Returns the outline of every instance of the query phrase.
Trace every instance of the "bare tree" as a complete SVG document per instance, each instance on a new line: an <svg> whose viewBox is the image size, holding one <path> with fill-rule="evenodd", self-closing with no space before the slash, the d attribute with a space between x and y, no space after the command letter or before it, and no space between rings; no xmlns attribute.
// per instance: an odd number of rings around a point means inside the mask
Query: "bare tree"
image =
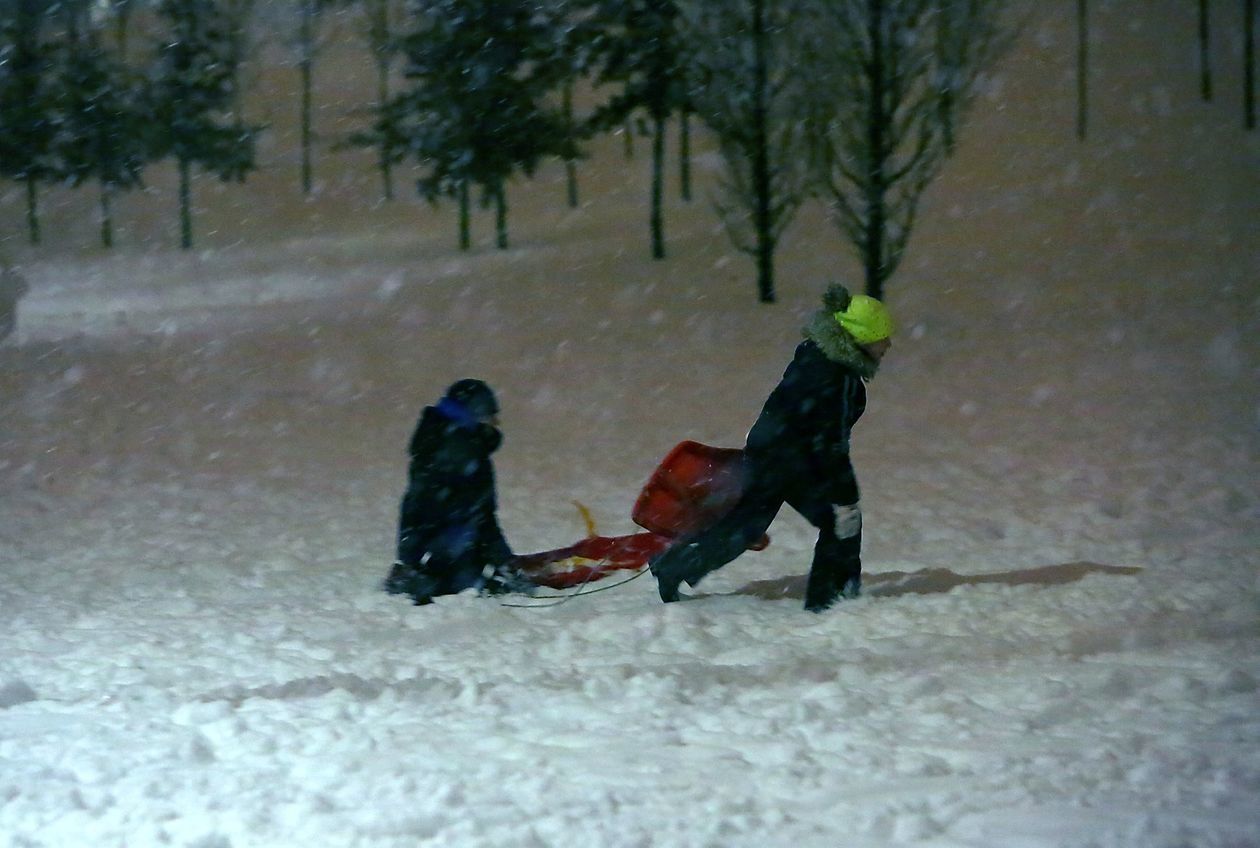
<svg viewBox="0 0 1260 848"><path fill-rule="evenodd" d="M1002 5L994 0L936 0L936 66L934 71L939 92L938 108L946 151L952 154L956 143L956 121L970 99L977 73L988 65L994 54L1007 42L999 31L996 11Z"/></svg>
<svg viewBox="0 0 1260 848"><path fill-rule="evenodd" d="M725 167L714 204L735 247L753 258L756 264L758 298L766 304L775 301L774 255L783 232L810 191L808 124L800 119L805 109L806 88L797 62L799 45L793 15L797 0L732 0L723 3L691 2L682 7L686 25L683 38L692 50L689 61L693 76L690 92L696 113L715 134Z"/></svg>
<svg viewBox="0 0 1260 848"><path fill-rule="evenodd" d="M821 195L828 201L837 224L855 248L864 265L866 293L881 298L885 283L899 265L912 230L920 197L944 162L960 118L973 99L980 76L1003 44L1005 0L831 0L815 5L804 24L813 41L804 66L812 68L809 77L818 87L812 98Z"/></svg>
<svg viewBox="0 0 1260 848"><path fill-rule="evenodd" d="M1199 0L1198 7L1199 24L1198 28L1199 48L1200 82L1201 96L1204 101L1212 101L1213 89L1212 69L1209 50L1210 44L1210 0Z"/></svg>
<svg viewBox="0 0 1260 848"><path fill-rule="evenodd" d="M1081 140L1086 139L1088 118L1088 43L1089 39L1088 26L1088 0L1077 0L1077 112L1077 137Z"/></svg>
<svg viewBox="0 0 1260 848"><path fill-rule="evenodd" d="M1247 129L1255 129L1257 124L1256 113L1256 85L1255 56L1256 0L1243 0L1244 26L1244 124Z"/></svg>

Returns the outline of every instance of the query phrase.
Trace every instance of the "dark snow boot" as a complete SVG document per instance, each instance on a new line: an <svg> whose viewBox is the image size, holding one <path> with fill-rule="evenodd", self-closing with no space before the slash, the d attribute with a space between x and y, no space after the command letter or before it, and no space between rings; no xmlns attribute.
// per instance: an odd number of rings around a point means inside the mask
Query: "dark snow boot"
<svg viewBox="0 0 1260 848"><path fill-rule="evenodd" d="M804 608L808 611L817 613L827 610L837 601L841 594L841 590L831 575L822 575L816 567L810 571L805 595Z"/></svg>
<svg viewBox="0 0 1260 848"><path fill-rule="evenodd" d="M430 576L422 574L415 568L397 560L393 564L387 577L383 582L382 588L390 594L405 594L411 597L415 605L425 605L432 602L432 597L435 592L435 582Z"/></svg>
<svg viewBox="0 0 1260 848"><path fill-rule="evenodd" d="M698 548L694 542L670 548L649 563L649 568L657 580L659 594L663 602L670 603L680 600L679 587L685 580L690 586L698 582L700 576L694 574L697 570L695 563Z"/></svg>
<svg viewBox="0 0 1260 848"><path fill-rule="evenodd" d="M856 598L860 593L861 580L860 541L859 536L849 539L821 538L815 550L815 556L808 578L805 595L805 609L812 612L823 612L841 598Z"/></svg>
<svg viewBox="0 0 1260 848"><path fill-rule="evenodd" d="M677 602L682 599L679 593L679 586L683 579L670 572L657 573L658 592L662 602L667 603Z"/></svg>
<svg viewBox="0 0 1260 848"><path fill-rule="evenodd" d="M659 594L662 602L667 603L675 602L680 600L679 587L683 581L677 561L670 562L668 561L660 566L655 562L650 563L650 569L657 580Z"/></svg>

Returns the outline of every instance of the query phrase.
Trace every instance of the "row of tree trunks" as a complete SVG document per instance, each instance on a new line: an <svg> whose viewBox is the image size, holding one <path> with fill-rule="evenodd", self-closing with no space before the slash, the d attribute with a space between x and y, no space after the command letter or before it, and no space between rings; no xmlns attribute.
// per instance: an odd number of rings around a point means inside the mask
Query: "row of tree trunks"
<svg viewBox="0 0 1260 848"><path fill-rule="evenodd" d="M1254 130L1257 124L1256 109L1256 0L1241 0L1243 55L1243 76L1242 99L1243 125L1248 130ZM1077 136L1081 141L1087 137L1088 116L1089 42L1090 33L1088 0L1077 0ZM1198 0L1198 30L1199 89L1202 100L1209 103L1214 99L1215 89L1211 49L1211 0Z"/></svg>

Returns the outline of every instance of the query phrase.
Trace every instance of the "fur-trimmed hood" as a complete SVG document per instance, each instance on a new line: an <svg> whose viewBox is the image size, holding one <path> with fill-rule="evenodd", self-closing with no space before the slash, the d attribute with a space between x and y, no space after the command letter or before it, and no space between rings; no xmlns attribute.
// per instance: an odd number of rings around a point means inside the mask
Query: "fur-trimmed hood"
<svg viewBox="0 0 1260 848"><path fill-rule="evenodd" d="M804 336L818 346L828 360L849 368L865 380L873 379L878 369L879 363L863 351L844 328L835 319L833 313L847 309L851 295L842 284L832 283L823 296L823 308L813 313L803 329Z"/></svg>

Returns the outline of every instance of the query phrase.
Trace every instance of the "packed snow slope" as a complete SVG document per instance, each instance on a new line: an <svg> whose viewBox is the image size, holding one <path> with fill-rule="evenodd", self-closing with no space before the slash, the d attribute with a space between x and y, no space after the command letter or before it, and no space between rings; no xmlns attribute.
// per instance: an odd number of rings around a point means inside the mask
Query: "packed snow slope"
<svg viewBox="0 0 1260 848"><path fill-rule="evenodd" d="M629 532L632 499L658 460L681 438L738 447L829 279L857 279L843 242L818 208L804 210L779 253L779 304L756 304L751 264L728 245L705 198L717 163L701 142L696 201L667 200L668 259L647 258L647 145L626 161L618 139L599 143L580 168L582 206L566 209L561 167L511 187L511 249L495 250L484 214L472 252L455 250L454 210L419 204L402 174L399 201L382 203L369 156L330 150L370 88L370 70L344 21L317 71L322 100L316 194L299 196L291 119L295 73L275 56L259 70L259 114L271 121L260 170L243 186L197 182L197 251L178 252L172 174L155 167L148 190L119 203L119 247L94 248L93 195L54 190L44 196L45 245L26 246L21 189L0 194L0 248L29 283L16 334L0 347L0 846L811 846L973 848L1255 848L1260 836L1260 135L1241 130L1237 11L1213 3L1218 101L1198 101L1192 3L1116 0L1095 10L1090 138L1075 140L1070 14L1032 16L971 113L958 152L926 196L908 257L887 293L901 328L853 441L866 515L866 594L820 616L800 609L813 535L789 509L771 526L772 545L715 573L684 603L661 605L650 576L560 605L454 596L422 609L377 590L390 561L406 441L418 410L457 377L480 376L500 391L506 440L496 457L503 528L521 553L569 544L585 532L573 500L589 505L603 533Z"/></svg>

